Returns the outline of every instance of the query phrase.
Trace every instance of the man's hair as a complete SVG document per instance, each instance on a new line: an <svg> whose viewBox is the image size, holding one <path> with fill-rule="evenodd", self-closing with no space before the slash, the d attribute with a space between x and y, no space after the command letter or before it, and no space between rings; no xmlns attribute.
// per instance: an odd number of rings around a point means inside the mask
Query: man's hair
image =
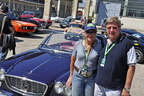
<svg viewBox="0 0 144 96"><path fill-rule="evenodd" d="M108 25L106 24L112 23L116 23L117 24L119 28L121 28L121 24L122 25L120 20L117 18L119 17L113 16L111 17L110 17L107 19L105 24Z"/></svg>

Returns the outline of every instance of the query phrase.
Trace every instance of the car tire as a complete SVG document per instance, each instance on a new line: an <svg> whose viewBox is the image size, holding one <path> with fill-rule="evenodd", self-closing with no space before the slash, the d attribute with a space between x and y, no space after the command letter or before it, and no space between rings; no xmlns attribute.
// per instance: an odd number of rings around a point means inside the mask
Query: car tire
<svg viewBox="0 0 144 96"><path fill-rule="evenodd" d="M144 59L144 55L140 48L135 48L137 59L137 63L143 63Z"/></svg>
<svg viewBox="0 0 144 96"><path fill-rule="evenodd" d="M62 25L59 26L62 28L67 28Z"/></svg>
<svg viewBox="0 0 144 96"><path fill-rule="evenodd" d="M46 26L46 29L49 29L49 26Z"/></svg>
<svg viewBox="0 0 144 96"><path fill-rule="evenodd" d="M70 40L72 38L68 35L65 35L65 39Z"/></svg>

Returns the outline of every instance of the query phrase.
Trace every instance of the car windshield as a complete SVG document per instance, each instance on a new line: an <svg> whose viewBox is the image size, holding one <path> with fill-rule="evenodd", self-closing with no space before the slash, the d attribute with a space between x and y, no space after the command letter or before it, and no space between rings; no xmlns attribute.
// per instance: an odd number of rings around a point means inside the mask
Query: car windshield
<svg viewBox="0 0 144 96"><path fill-rule="evenodd" d="M34 12L30 11L24 11L23 14L27 14L34 15Z"/></svg>
<svg viewBox="0 0 144 96"><path fill-rule="evenodd" d="M144 35L140 33L135 33L137 34L133 34L131 35L137 38L140 39L144 42Z"/></svg>
<svg viewBox="0 0 144 96"><path fill-rule="evenodd" d="M82 28L82 25L80 24L70 24L71 27L75 27Z"/></svg>
<svg viewBox="0 0 144 96"><path fill-rule="evenodd" d="M127 30L123 29L121 31L128 34L133 36L137 38L143 42L144 42L144 34L131 30Z"/></svg>
<svg viewBox="0 0 144 96"><path fill-rule="evenodd" d="M79 36L78 36L74 38L72 37L73 38L68 38L64 35L66 34L53 34L48 37L50 38L47 38L45 42L42 44L41 43L42 47L41 46L42 49L51 50L55 52L70 52L71 53L73 49L73 47L76 41L81 40L79 39L83 39ZM76 38L78 39L75 39Z"/></svg>

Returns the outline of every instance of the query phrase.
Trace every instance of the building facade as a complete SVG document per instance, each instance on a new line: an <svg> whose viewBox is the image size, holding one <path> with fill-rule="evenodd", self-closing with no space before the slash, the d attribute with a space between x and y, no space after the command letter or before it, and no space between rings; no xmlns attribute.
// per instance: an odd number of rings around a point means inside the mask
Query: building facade
<svg viewBox="0 0 144 96"><path fill-rule="evenodd" d="M121 16L129 17L140 18L144 18L144 6L143 8L144 4L144 0L102 0L105 1L110 2L121 3Z"/></svg>
<svg viewBox="0 0 144 96"><path fill-rule="evenodd" d="M24 11L35 11L40 12L40 17L42 17L44 11L44 7L45 1L48 1L46 0L0 0L1 3L6 3L6 6L7 4L10 10L11 11L17 16L18 16ZM56 17L54 16L64 17L71 16L72 10L72 6L73 0L47 0L50 1L49 8L50 6L50 16Z"/></svg>
<svg viewBox="0 0 144 96"><path fill-rule="evenodd" d="M44 2L41 2L44 0L35 0L35 1L39 1L37 2L33 2L34 0L4 0L0 0L1 3L6 3L4 4L8 5L10 11L13 12L14 15L18 17L19 16L20 16L23 11L35 11L39 12L39 16L42 17L44 6Z"/></svg>

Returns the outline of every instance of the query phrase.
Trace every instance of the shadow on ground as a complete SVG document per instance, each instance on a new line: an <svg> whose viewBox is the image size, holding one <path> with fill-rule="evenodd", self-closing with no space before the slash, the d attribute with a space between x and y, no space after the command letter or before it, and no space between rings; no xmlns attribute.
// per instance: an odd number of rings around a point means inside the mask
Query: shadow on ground
<svg viewBox="0 0 144 96"><path fill-rule="evenodd" d="M63 33L64 31L63 30L48 28L50 29L44 29L39 31L33 34L44 34L57 33Z"/></svg>
<svg viewBox="0 0 144 96"><path fill-rule="evenodd" d="M16 42L23 42L25 40L21 40L15 37Z"/></svg>
<svg viewBox="0 0 144 96"><path fill-rule="evenodd" d="M43 38L43 37L35 35L32 33L24 33L26 34L18 33L20 34L16 34L16 37L28 38L32 38L36 39Z"/></svg>

